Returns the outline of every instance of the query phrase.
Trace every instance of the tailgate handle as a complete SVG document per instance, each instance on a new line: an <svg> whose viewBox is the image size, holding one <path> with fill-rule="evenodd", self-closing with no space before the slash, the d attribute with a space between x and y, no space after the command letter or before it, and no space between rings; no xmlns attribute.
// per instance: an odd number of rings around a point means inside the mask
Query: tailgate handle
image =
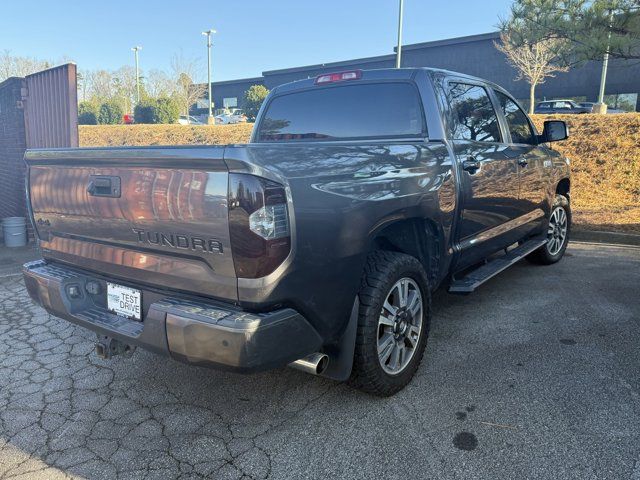
<svg viewBox="0 0 640 480"><path fill-rule="evenodd" d="M114 176L91 175L87 190L90 195L100 197L108 197L119 198L121 195L121 181L120 177Z"/></svg>

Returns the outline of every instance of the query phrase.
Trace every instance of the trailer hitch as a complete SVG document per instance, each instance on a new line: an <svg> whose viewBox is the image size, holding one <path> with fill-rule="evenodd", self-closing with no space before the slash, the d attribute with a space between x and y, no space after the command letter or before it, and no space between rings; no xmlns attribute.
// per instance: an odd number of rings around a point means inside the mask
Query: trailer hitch
<svg viewBox="0 0 640 480"><path fill-rule="evenodd" d="M122 355L129 358L134 352L136 347L122 342L114 338L98 334L96 343L95 344L95 349L97 356L105 360L117 355Z"/></svg>

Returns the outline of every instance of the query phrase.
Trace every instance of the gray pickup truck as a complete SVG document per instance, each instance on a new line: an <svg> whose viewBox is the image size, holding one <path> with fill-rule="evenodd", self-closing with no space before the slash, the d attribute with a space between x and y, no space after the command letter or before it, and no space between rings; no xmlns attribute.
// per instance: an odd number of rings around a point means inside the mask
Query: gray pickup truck
<svg viewBox="0 0 640 480"><path fill-rule="evenodd" d="M431 316L431 292L440 286L454 293L467 293L523 257L544 265L559 261L566 248L571 221L569 162L547 144L568 137L565 122L547 121L541 135L511 96L496 84L453 72L418 68L339 72L280 86L270 93L258 116L249 145L33 150L26 152L28 203L43 259L24 266L24 279L31 297L51 313L97 332L96 352L103 357L129 353L137 346L189 363L246 373L289 365L343 382L378 395L391 395L405 386L416 372L425 351Z"/></svg>

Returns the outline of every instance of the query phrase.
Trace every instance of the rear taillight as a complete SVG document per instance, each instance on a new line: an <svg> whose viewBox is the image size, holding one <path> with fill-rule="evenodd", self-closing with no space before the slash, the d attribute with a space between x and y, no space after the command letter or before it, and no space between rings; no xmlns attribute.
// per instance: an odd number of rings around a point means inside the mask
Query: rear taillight
<svg viewBox="0 0 640 480"><path fill-rule="evenodd" d="M291 246L289 217L285 190L283 186L275 182L254 175L230 173L229 178L229 190L228 194L230 239L236 275L243 278L259 278L272 273L288 256Z"/></svg>

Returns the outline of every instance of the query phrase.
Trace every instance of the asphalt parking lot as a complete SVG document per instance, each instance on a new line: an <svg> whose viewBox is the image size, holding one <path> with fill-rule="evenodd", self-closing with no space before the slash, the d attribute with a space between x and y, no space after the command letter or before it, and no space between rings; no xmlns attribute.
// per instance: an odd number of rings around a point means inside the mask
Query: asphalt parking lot
<svg viewBox="0 0 640 480"><path fill-rule="evenodd" d="M241 376L188 366L139 350L130 359L99 360L93 353L93 334L51 316L32 304L18 275L0 277L0 478L243 478L461 478L640 479L640 248L571 244L565 259L553 267L540 267L521 262L468 297L436 293L432 331L425 358L415 380L401 393L389 399L373 398L336 383L287 369L251 376Z"/></svg>

